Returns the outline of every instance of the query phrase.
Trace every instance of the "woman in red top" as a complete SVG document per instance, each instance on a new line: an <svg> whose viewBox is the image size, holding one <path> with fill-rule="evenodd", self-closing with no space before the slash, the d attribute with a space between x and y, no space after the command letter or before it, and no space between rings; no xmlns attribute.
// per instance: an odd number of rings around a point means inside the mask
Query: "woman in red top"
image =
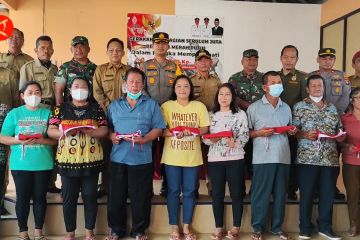
<svg viewBox="0 0 360 240"><path fill-rule="evenodd" d="M344 164L343 167L343 177L347 195L350 227L349 232L349 236L354 237L357 233L357 225L359 220L358 211L358 205L360 193L359 188L360 190L360 88L358 87L352 90L350 94L350 103L347 112L341 116L341 120L343 124L344 128L347 133L346 139L342 145L342 159Z"/></svg>

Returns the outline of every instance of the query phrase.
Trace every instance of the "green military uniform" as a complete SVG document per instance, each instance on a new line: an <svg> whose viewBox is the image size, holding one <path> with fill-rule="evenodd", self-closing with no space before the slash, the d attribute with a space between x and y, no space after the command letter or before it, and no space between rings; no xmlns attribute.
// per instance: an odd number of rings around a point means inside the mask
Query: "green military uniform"
<svg viewBox="0 0 360 240"><path fill-rule="evenodd" d="M353 75L349 77L349 80L351 85L351 89L353 89L357 87L360 87L360 76L354 75Z"/></svg>
<svg viewBox="0 0 360 240"><path fill-rule="evenodd" d="M181 75L182 71L180 67L173 61L167 59L162 63L157 62L156 59L151 59L144 62L140 67L141 70L144 71L147 77L147 80L145 84L145 89L151 98L154 98L160 105L165 102L169 100L172 90L172 86L175 80L176 76Z"/></svg>
<svg viewBox="0 0 360 240"><path fill-rule="evenodd" d="M295 69L286 75L285 76L282 69L279 73L281 78L284 90L282 94L280 96L281 100L288 104L290 106L291 110L295 104L300 101L301 101L308 96L307 89L307 84L306 80L308 75L304 72Z"/></svg>
<svg viewBox="0 0 360 240"><path fill-rule="evenodd" d="M216 76L212 74L210 74L208 78L206 78L199 73L195 73L191 78L194 87L194 91L195 99L201 102L206 106L208 111L212 110L214 106L214 99L218 88L221 84L221 83L220 79Z"/></svg>
<svg viewBox="0 0 360 240"><path fill-rule="evenodd" d="M252 103L262 98L264 92L262 88L262 76L263 74L257 71L256 70L254 74L248 75L243 71L236 73L229 78L229 83L231 83L234 87L239 98L246 101L250 103Z"/></svg>
<svg viewBox="0 0 360 240"><path fill-rule="evenodd" d="M349 79L345 77L343 72L338 70L332 70L329 72L323 72L319 70L309 73L309 75L316 75L314 74L321 75L325 80L325 98L328 102L333 104L337 109L340 114L344 112L346 109L349 103L349 95L351 90L350 83Z"/></svg>
<svg viewBox="0 0 360 240"><path fill-rule="evenodd" d="M118 68L110 63L106 63L98 66L95 71L93 79L93 96L106 112L108 106L113 100L117 99L123 95L123 82L125 79L126 70L130 69L130 66L122 64Z"/></svg>
<svg viewBox="0 0 360 240"><path fill-rule="evenodd" d="M69 99L70 93L68 89L69 89L72 82L72 81L78 77L84 78L84 79L88 80L90 86L89 93L92 93L93 80L93 76L97 66L89 60L87 64L83 65L73 59L70 61L66 62L62 65L61 65L59 70L56 75L54 82L66 85L64 92L64 102L68 101Z"/></svg>
<svg viewBox="0 0 360 240"><path fill-rule="evenodd" d="M43 66L39 59L35 59L23 65L20 71L20 78L19 89L21 89L24 84L28 81L35 81L39 83L42 89L42 103L49 106L54 106L54 92L53 85L55 78L55 76L58 70L57 65L51 64L49 68Z"/></svg>
<svg viewBox="0 0 360 240"><path fill-rule="evenodd" d="M5 105L6 105L8 109L10 109L16 107L20 104L19 97L19 93L16 81L16 74L14 70L9 68L8 67L8 63L4 62L0 63L0 104Z"/></svg>

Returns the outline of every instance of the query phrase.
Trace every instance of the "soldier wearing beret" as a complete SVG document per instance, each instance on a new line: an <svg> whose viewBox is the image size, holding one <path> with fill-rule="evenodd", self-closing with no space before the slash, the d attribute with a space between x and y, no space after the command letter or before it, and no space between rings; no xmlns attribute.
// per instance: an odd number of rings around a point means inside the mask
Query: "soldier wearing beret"
<svg viewBox="0 0 360 240"><path fill-rule="evenodd" d="M147 92L149 96L157 101L160 105L165 102L169 100L172 90L172 86L176 77L177 76L182 74L182 70L179 65L175 62L166 58L169 47L169 35L164 32L158 32L153 34L153 42L154 58L146 61L140 65L140 69L144 72L147 78L145 82L144 90ZM159 141L153 141L153 160L155 165L154 167L155 171L154 173L157 178L160 174L160 164L163 146L164 142L163 138L160 138ZM161 170L163 177L162 187L160 191L160 195L166 197L167 195L167 185L165 171Z"/></svg>
<svg viewBox="0 0 360 240"><path fill-rule="evenodd" d="M350 76L349 79L351 84L351 88L360 87L360 51L359 51L355 53L352 59L352 67L353 67L355 71L354 75Z"/></svg>
<svg viewBox="0 0 360 240"><path fill-rule="evenodd" d="M245 111L246 111L250 104L262 98L263 94L264 95L262 78L263 74L257 71L259 55L257 50L253 49L248 49L243 52L243 56L241 62L243 66L243 70L234 74L229 78L229 82L233 85L236 91L237 95L236 101L238 106ZM248 174L252 175L252 156L253 148L252 141L250 141L244 146L245 153L244 157Z"/></svg>
<svg viewBox="0 0 360 240"><path fill-rule="evenodd" d="M93 76L97 66L87 58L90 51L89 43L87 38L83 36L77 36L72 39L71 44L71 51L73 55L73 60L66 62L60 67L55 79L55 93L56 105L60 105L64 102L69 101L70 94L69 89L72 82L75 78L80 77L86 79L89 83L90 88L88 92L92 95Z"/></svg>
<svg viewBox="0 0 360 240"><path fill-rule="evenodd" d="M281 52L280 60L282 64L282 68L279 73L282 80L284 90L280 97L281 97L281 100L288 104L292 110L294 104L301 101L308 96L306 86L307 73L300 71L295 68L298 60L298 49L292 45L288 45L284 46ZM297 200L296 192L298 188L297 179L297 174L295 162L296 158L297 150L297 139L293 136L289 136L289 141L291 157L290 175L287 195L289 200Z"/></svg>

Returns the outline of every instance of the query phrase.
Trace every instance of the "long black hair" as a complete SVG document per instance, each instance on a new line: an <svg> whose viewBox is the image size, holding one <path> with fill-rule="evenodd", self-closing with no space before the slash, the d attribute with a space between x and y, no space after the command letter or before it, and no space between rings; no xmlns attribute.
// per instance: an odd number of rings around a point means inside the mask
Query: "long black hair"
<svg viewBox="0 0 360 240"><path fill-rule="evenodd" d="M170 98L170 100L177 100L177 96L175 92L175 86L178 80L183 78L187 80L190 86L189 102L190 101L191 101L195 100L194 93L194 88L193 84L191 80L188 76L184 75L181 75L177 76L172 86L172 92Z"/></svg>
<svg viewBox="0 0 360 240"><path fill-rule="evenodd" d="M347 112L353 112L354 108L353 104L354 98L354 96L358 94L359 92L360 94L360 87L355 87L355 88L351 90L350 97L350 101L348 106L346 110L344 111Z"/></svg>
<svg viewBox="0 0 360 240"><path fill-rule="evenodd" d="M229 89L231 93L232 97L231 99L230 108L233 114L234 114L238 112L238 108L236 102L236 92L232 84L230 83L223 83L223 84L219 86L215 96L214 103L213 113L220 111L220 105L218 99L220 89L225 87Z"/></svg>

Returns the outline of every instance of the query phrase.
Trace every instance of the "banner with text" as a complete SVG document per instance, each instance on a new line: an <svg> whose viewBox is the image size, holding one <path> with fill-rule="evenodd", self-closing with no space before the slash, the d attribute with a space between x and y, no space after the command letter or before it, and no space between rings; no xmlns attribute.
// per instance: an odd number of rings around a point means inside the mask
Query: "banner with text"
<svg viewBox="0 0 360 240"><path fill-rule="evenodd" d="M152 35L156 32L165 32L169 34L170 40L170 47L168 53L168 58L179 63L186 75L191 76L195 71L194 65L195 59L194 55L200 49L206 49L211 53L213 62L212 64L211 73L218 75L220 79L223 77L222 64L224 62L223 49L223 41L224 23L223 18L216 16L186 16L164 15L159 15L135 13L128 13L128 19L127 32L128 64L132 66L137 66L142 62L147 60L153 58L152 41Z"/></svg>

